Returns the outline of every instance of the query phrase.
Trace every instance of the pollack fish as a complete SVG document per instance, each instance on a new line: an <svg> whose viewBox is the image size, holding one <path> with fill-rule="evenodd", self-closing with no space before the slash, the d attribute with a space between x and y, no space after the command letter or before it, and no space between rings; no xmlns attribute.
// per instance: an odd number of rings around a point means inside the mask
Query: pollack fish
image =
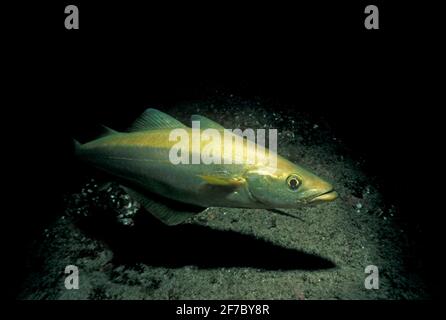
<svg viewBox="0 0 446 320"><path fill-rule="evenodd" d="M106 133L100 137L84 144L75 141L76 156L84 162L109 174L120 182L127 192L152 214L166 224L175 225L183 222L195 214L209 207L262 208L266 209L297 208L303 205L336 200L337 194L332 185L304 168L293 163L254 142L238 137L233 133L222 135L225 139L231 139L233 152L220 152L224 156L239 156L238 161L221 161L221 163L201 164L173 163L168 156L178 142L170 138L173 129L182 129L187 133L193 130L174 118L156 109L147 109L135 122L127 132L120 132L104 127ZM191 120L200 122L200 130L213 129L222 133L226 130L219 124L203 116L193 115ZM263 156L254 157L255 161L247 161L251 153L263 148ZM265 159L272 155L277 157L273 168ZM202 150L209 144L209 140L199 141ZM194 156L192 147L187 156ZM192 144L193 134L189 134L190 144ZM242 156L234 150L243 150ZM220 147L224 148L223 141Z"/></svg>

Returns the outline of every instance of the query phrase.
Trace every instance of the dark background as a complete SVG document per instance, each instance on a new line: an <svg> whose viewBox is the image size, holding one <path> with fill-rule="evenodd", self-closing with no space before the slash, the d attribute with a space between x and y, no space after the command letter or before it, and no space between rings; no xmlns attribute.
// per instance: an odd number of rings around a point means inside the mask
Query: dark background
<svg viewBox="0 0 446 320"><path fill-rule="evenodd" d="M69 188L73 178L71 150L71 137L90 131L99 123L113 124L121 130L148 106L166 108L176 103L203 98L217 89L249 99L256 96L277 101L277 105L291 105L325 119L356 156L367 159L367 170L380 181L384 194L395 200L410 227L410 234L423 265L423 275L435 294L437 283L437 233L435 227L439 214L430 204L441 201L441 191L434 191L429 179L438 175L432 143L440 127L434 111L438 104L432 97L437 88L430 81L436 70L429 42L431 35L419 27L419 23L411 23L414 11L401 4L378 1L364 2L279 2L260 4L256 2L208 4L203 3L154 5L133 3L73 1L56 5L42 5L22 9L23 15L37 9L38 14L10 23L11 30L24 31L22 36L12 38L14 48L18 49L10 61L14 70L10 78L13 97L10 108L12 115L3 119L4 125L13 127L14 141L10 158L18 168L16 177L11 183L14 202L5 232L12 246L12 266L16 275L10 279L14 296L25 272L26 250L49 221L63 210L62 196ZM380 10L380 30L367 30L363 27L364 9L367 4L376 4ZM67 4L78 4L80 12L80 30L64 30L64 9ZM423 16L425 10L417 8L417 16Z"/></svg>

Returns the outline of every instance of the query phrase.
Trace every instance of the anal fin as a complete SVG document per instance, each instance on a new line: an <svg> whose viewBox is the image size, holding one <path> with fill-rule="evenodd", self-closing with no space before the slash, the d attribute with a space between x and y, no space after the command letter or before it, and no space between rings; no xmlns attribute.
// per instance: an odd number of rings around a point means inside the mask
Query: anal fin
<svg viewBox="0 0 446 320"><path fill-rule="evenodd" d="M162 199L157 196L150 197L143 194L133 189L127 187L123 187L126 192L137 201L149 212L162 222L167 225L171 226L180 224L184 222L195 215L206 209L206 208L191 205L177 202L172 200Z"/></svg>

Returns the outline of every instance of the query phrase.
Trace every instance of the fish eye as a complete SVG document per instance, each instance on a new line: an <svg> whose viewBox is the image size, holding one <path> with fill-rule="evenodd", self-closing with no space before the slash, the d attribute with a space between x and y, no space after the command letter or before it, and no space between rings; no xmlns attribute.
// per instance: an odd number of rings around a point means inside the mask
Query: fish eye
<svg viewBox="0 0 446 320"><path fill-rule="evenodd" d="M295 175L290 175L287 179L287 184L290 189L294 191L295 190L297 190L300 184L300 182L299 178Z"/></svg>

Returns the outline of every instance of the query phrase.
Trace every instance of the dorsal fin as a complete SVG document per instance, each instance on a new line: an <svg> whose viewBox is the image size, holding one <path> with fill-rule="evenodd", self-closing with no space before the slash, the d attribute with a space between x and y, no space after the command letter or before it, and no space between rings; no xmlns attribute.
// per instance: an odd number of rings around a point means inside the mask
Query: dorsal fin
<svg viewBox="0 0 446 320"><path fill-rule="evenodd" d="M203 116L199 115L192 115L191 117L191 121L199 121L200 123L200 128L203 129L215 129L220 131L225 129L223 126L218 123ZM239 133L237 131L232 133L235 134L235 135L243 137L245 139L247 138L245 137L244 137Z"/></svg>
<svg viewBox="0 0 446 320"><path fill-rule="evenodd" d="M176 128L187 128L186 126L174 118L156 109L150 108L145 110L141 116L136 120L128 130L129 132L144 131L153 129Z"/></svg>
<svg viewBox="0 0 446 320"><path fill-rule="evenodd" d="M218 130L224 130L225 128L219 124L214 121L207 118L203 116L199 115L192 115L191 117L191 121L200 121L200 128L202 129L206 129L210 128Z"/></svg>
<svg viewBox="0 0 446 320"><path fill-rule="evenodd" d="M104 125L100 125L101 129L101 132L98 137L103 137L108 136L113 134L117 134L118 132Z"/></svg>

